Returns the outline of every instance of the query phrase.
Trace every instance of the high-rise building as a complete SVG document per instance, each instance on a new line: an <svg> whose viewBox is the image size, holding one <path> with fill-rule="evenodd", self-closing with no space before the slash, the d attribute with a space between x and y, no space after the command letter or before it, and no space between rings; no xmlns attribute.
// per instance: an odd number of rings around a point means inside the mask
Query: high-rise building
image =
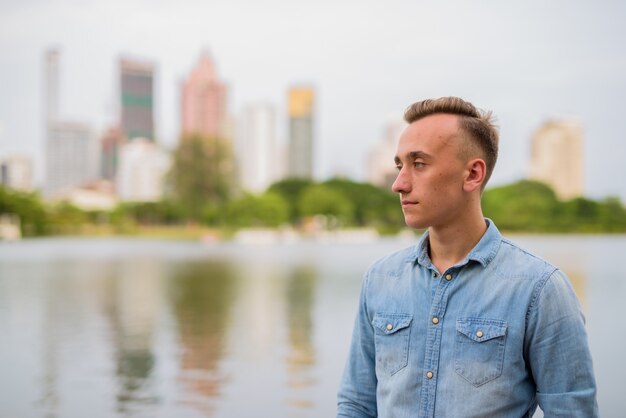
<svg viewBox="0 0 626 418"><path fill-rule="evenodd" d="M208 137L231 138L227 109L227 87L217 76L214 62L206 51L201 56L196 66L192 71L189 77L183 82L181 94L181 135L196 134Z"/></svg>
<svg viewBox="0 0 626 418"><path fill-rule="evenodd" d="M45 108L44 112L45 116L46 130L49 123L56 121L59 117L59 65L60 53L58 49L48 49L45 54L45 66L44 70L45 82Z"/></svg>
<svg viewBox="0 0 626 418"><path fill-rule="evenodd" d="M120 91L121 113L121 124L122 132L127 139L131 140L140 137L155 140L154 132L153 109L154 103L153 88L154 66L150 63L142 62L126 59L120 59Z"/></svg>
<svg viewBox="0 0 626 418"><path fill-rule="evenodd" d="M101 152L101 178L114 182L115 181L119 159L119 154L121 146L125 143L121 130L117 127L110 127L105 133L100 140Z"/></svg>
<svg viewBox="0 0 626 418"><path fill-rule="evenodd" d="M535 134L532 140L532 148L530 178L550 185L560 199L568 199L581 196L583 192L582 125L576 120L550 120L542 125Z"/></svg>
<svg viewBox="0 0 626 418"><path fill-rule="evenodd" d="M406 126L406 121L398 120L389 121L384 128L384 134L382 140L371 149L368 156L367 169L367 178L368 182L381 187L390 189L397 176L398 172L395 166L394 161L398 140L402 132Z"/></svg>
<svg viewBox="0 0 626 418"><path fill-rule="evenodd" d="M308 86L302 86L300 87L294 87L289 90L288 97L289 135L287 165L287 176L295 178L313 178L314 113L315 92L313 88Z"/></svg>
<svg viewBox="0 0 626 418"><path fill-rule="evenodd" d="M247 105L243 110L235 153L239 175L240 184L243 189L253 192L264 192L280 175L281 162L275 131L275 114L274 107L268 104Z"/></svg>
<svg viewBox="0 0 626 418"><path fill-rule="evenodd" d="M99 174L99 152L95 138L90 127L82 123L63 121L59 116L59 102L60 96L59 79L60 73L59 69L60 55L58 49L47 50L45 56L45 118L46 132L44 194L48 197L53 197L66 190L98 178Z"/></svg>
<svg viewBox="0 0 626 418"><path fill-rule="evenodd" d="M157 201L163 196L165 176L170 167L171 162L168 154L153 141L143 138L137 138L121 146L119 157L119 162L116 180L116 190L121 201Z"/></svg>
<svg viewBox="0 0 626 418"><path fill-rule="evenodd" d="M22 191L28 191L32 190L33 184L33 167L32 160L28 157L14 155L16 156L8 156L0 158L0 184L9 188Z"/></svg>
<svg viewBox="0 0 626 418"><path fill-rule="evenodd" d="M45 193L47 197L52 197L63 191L93 180L99 178L98 161L99 155L97 142L90 128L86 124L67 122L55 122L50 124L46 152L46 164Z"/></svg>

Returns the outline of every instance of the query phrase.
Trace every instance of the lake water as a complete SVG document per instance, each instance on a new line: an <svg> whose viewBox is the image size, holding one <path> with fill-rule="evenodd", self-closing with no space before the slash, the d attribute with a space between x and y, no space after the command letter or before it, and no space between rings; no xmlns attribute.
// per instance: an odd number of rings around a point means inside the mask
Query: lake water
<svg viewBox="0 0 626 418"><path fill-rule="evenodd" d="M105 418L122 417L233 418L259 416L286 417L334 417L336 393L348 348L362 275L370 263L380 256L413 243L405 238L387 239L362 244L303 242L271 245L213 244L132 239L70 239L53 238L0 243L0 418L75 417ZM512 239L560 266L570 276L584 307L598 384L601 415L606 418L623 417L626 410L624 348L626 344L626 279L621 258L626 256L626 236L517 236Z"/></svg>

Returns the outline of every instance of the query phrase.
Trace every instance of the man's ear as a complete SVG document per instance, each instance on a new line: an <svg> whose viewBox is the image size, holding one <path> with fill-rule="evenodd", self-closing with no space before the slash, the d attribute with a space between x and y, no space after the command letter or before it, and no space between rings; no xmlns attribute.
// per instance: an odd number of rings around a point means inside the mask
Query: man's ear
<svg viewBox="0 0 626 418"><path fill-rule="evenodd" d="M475 190L480 190L486 178L486 165L483 159L478 158L467 161L466 168L463 186L464 191L468 192L472 192Z"/></svg>

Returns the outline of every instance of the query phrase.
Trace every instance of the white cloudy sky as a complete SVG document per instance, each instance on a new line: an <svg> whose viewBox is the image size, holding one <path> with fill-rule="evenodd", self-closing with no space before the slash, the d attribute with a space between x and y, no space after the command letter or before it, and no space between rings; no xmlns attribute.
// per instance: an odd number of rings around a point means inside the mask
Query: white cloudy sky
<svg viewBox="0 0 626 418"><path fill-rule="evenodd" d="M501 129L501 157L492 181L495 185L525 177L530 153L529 140L534 130L547 118L567 116L581 120L585 134L585 179L587 195L596 198L617 194L626 200L626 105L626 1L553 0L502 1L342 0L0 0L0 153L29 153L41 161L43 145L42 122L42 62L44 50L52 45L61 47L61 114L67 119L89 122L99 132L117 118L117 58L122 55L144 58L158 64L156 113L158 140L171 147L176 141L179 121L178 98L180 81L187 74L204 48L208 48L216 59L218 71L231 87L230 110L237 115L246 103L263 101L273 103L284 112L287 88L294 83L310 83L318 88L316 170L320 179L339 171L363 179L366 150L381 138L385 121L400 115L406 106L417 99L456 94L496 113ZM284 134L286 119L279 119Z"/></svg>

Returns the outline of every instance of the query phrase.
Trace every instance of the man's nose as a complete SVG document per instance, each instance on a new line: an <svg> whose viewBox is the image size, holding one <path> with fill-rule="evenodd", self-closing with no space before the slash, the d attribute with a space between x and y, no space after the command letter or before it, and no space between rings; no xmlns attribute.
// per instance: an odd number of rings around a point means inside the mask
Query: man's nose
<svg viewBox="0 0 626 418"><path fill-rule="evenodd" d="M391 190L395 193L405 193L410 191L410 182L404 169L400 169L396 178L392 185Z"/></svg>

